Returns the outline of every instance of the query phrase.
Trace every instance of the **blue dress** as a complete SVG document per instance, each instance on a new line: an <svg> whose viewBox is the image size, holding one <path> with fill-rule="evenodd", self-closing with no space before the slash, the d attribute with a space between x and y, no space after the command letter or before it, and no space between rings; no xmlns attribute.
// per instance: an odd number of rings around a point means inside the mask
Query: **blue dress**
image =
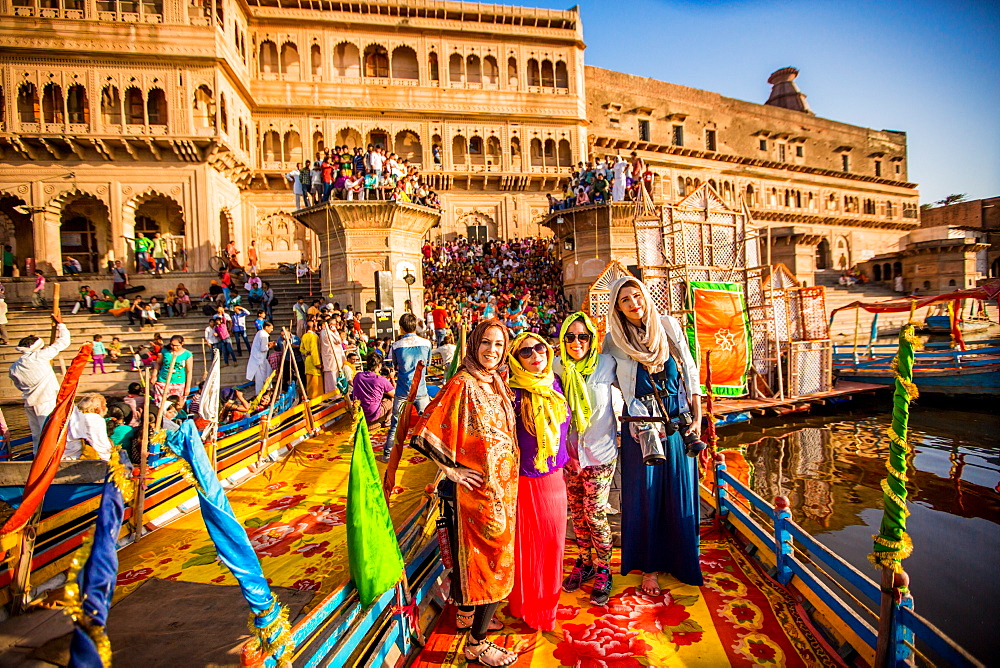
<svg viewBox="0 0 1000 668"><path fill-rule="evenodd" d="M622 479L622 575L633 571L669 573L685 584L699 586L703 584L699 554L699 534L700 510L697 478L696 459L686 456L682 438L677 431L668 437L665 450L666 461L657 467L643 464L641 449L627 425L623 423L620 456ZM675 417L682 411L678 401L679 384L677 367L671 357L665 365L666 385L660 389L671 417ZM637 373L635 397L653 393L652 378L641 365Z"/></svg>

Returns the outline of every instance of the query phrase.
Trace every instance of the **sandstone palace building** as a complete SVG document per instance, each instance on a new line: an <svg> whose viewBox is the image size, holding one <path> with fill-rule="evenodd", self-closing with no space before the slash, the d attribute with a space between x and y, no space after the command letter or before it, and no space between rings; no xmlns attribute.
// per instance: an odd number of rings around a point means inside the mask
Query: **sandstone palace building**
<svg viewBox="0 0 1000 668"><path fill-rule="evenodd" d="M549 214L545 193L558 193L571 167L578 162L636 151L655 172L654 199L672 203L701 183L710 182L728 202L747 202L755 219L772 228L773 256L805 279L864 262L919 225L917 186L908 182L905 134L871 130L821 118L810 110L790 68L773 73L771 98L763 105L584 65L584 34L579 12L428 0L0 0L0 242L12 245L23 275L26 257L59 274L65 254L78 258L86 271L106 271L108 260L128 258L125 238L137 231L171 233L186 250L191 270L200 269L231 239L242 249L256 239L264 267L318 255L315 236L290 216L295 203L285 174L326 146L381 144L420 166L425 180L440 196L444 213L431 238L466 234L517 237L549 232L539 225Z"/></svg>

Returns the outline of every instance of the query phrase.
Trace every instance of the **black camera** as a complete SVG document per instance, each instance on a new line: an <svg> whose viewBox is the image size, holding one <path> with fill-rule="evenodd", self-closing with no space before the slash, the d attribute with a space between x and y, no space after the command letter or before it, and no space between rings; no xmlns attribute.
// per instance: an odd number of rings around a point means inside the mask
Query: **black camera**
<svg viewBox="0 0 1000 668"><path fill-rule="evenodd" d="M680 430L686 453L688 457L697 457L699 453L708 447L697 435L686 433L694 421L690 412L682 412L676 421L671 421L667 426L669 434L670 426L676 430Z"/></svg>

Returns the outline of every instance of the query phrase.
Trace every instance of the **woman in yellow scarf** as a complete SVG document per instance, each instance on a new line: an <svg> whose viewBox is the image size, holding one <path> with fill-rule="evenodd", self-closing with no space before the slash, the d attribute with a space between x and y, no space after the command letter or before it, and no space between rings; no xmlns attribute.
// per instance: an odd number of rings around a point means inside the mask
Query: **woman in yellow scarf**
<svg viewBox="0 0 1000 668"><path fill-rule="evenodd" d="M553 630L560 593L567 513L566 487L562 471L569 457L566 445L570 417L566 401L561 392L561 386L552 369L554 354L550 346L533 333L522 333L511 343L509 385L515 391L514 403L517 439L520 452L517 517L514 554L515 558L514 586L509 598L511 614L522 619L534 629Z"/></svg>
<svg viewBox="0 0 1000 668"><path fill-rule="evenodd" d="M607 515L607 506L618 456L617 429L612 400L612 384L616 382L616 363L613 356L599 353L598 330L586 313L576 312L565 319L560 330L560 358L554 363L554 370L561 382L572 417L568 440L569 459L564 472L578 555L575 565L563 583L564 592L576 592L583 583L593 580L590 602L598 606L607 604L612 587L611 561L613 546L611 530Z"/></svg>

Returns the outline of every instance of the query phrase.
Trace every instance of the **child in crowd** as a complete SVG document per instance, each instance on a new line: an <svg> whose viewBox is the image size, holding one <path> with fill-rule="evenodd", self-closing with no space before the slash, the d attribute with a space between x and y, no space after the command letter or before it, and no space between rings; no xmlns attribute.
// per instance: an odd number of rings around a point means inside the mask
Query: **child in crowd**
<svg viewBox="0 0 1000 668"><path fill-rule="evenodd" d="M111 361L117 361L121 355L122 351L122 345L119 337L114 336L108 348L107 354Z"/></svg>
<svg viewBox="0 0 1000 668"><path fill-rule="evenodd" d="M266 312L265 310L260 310L257 312L257 316L254 323L257 331L259 331L264 328L264 323L267 321Z"/></svg>
<svg viewBox="0 0 1000 668"><path fill-rule="evenodd" d="M134 350L131 370L135 371L144 366L151 366L155 361L155 356L149 352L146 345L141 345Z"/></svg>
<svg viewBox="0 0 1000 668"><path fill-rule="evenodd" d="M96 334L93 336L92 359L92 373L96 373L97 366L100 366L102 374L106 374L107 373L104 366L104 361L107 350L105 346L102 342L102 334Z"/></svg>
<svg viewBox="0 0 1000 668"><path fill-rule="evenodd" d="M242 355L242 349L241 342L246 345L248 355L251 347L246 332L246 319L250 312L240 305L236 305L233 310L232 317L232 335L236 345L236 356Z"/></svg>

